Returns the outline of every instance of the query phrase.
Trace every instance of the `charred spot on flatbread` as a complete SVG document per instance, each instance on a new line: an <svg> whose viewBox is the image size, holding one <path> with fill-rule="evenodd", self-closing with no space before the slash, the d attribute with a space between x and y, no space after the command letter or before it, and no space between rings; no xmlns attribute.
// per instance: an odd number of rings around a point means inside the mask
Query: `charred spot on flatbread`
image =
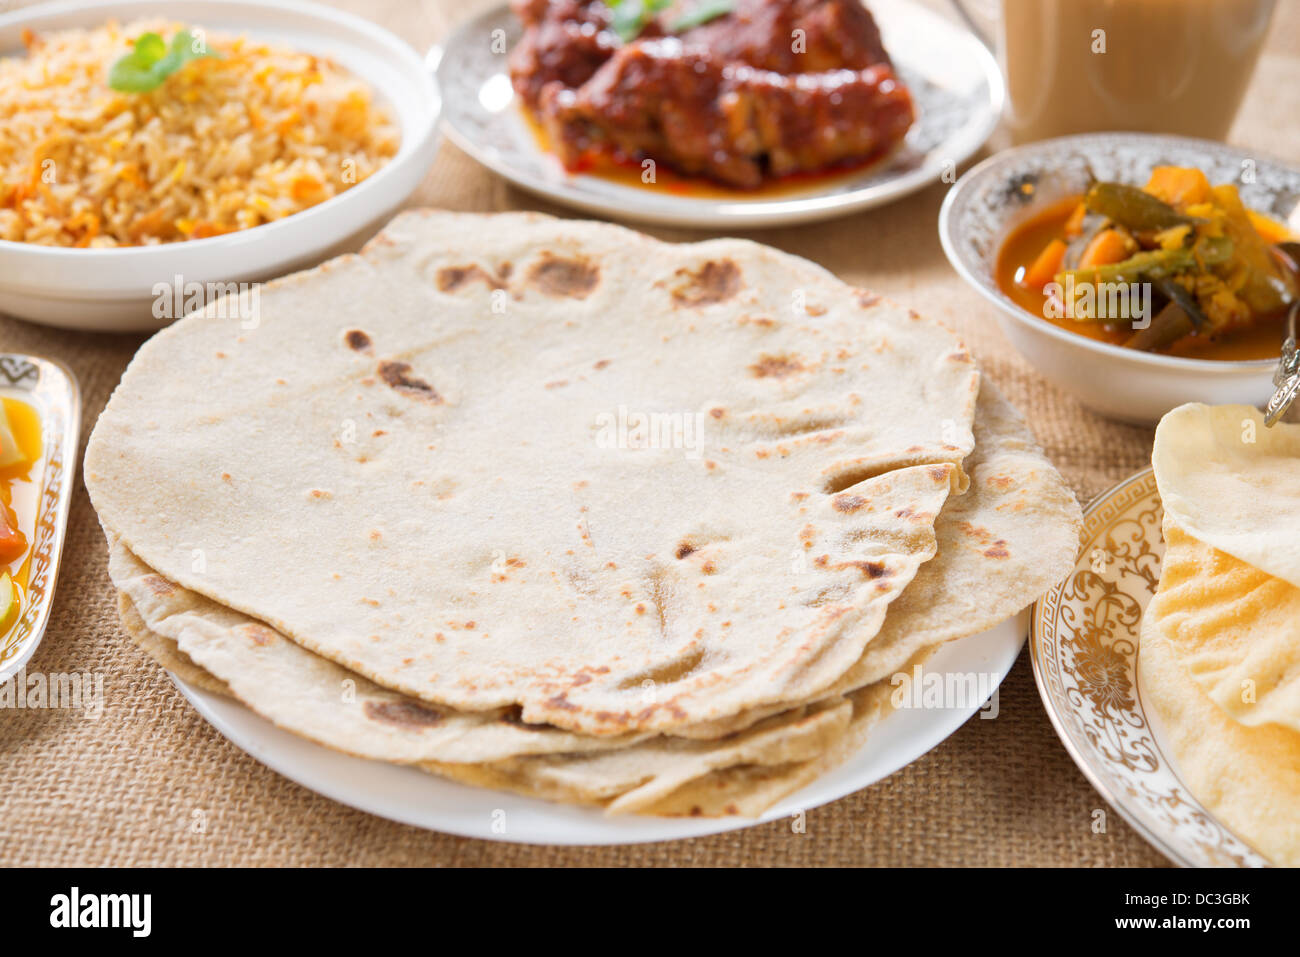
<svg viewBox="0 0 1300 957"><path fill-rule="evenodd" d="M435 278L439 291L446 293L458 292L474 282L481 282L492 290L505 288L505 280L510 276L511 268L508 263L500 267L496 277L477 264L439 268Z"/></svg>
<svg viewBox="0 0 1300 957"><path fill-rule="evenodd" d="M250 623L239 628L252 644L258 647L266 647L275 643L279 636L273 629L261 624Z"/></svg>
<svg viewBox="0 0 1300 957"><path fill-rule="evenodd" d="M585 299L596 289L600 278L599 268L585 257L568 258L560 257L545 251L529 270L527 281L545 294L557 298Z"/></svg>
<svg viewBox="0 0 1300 957"><path fill-rule="evenodd" d="M678 269L674 275L683 281L674 287L671 294L675 304L696 307L721 303L733 298L742 289L742 279L740 270L736 263L730 259L706 261L698 270Z"/></svg>
<svg viewBox="0 0 1300 957"><path fill-rule="evenodd" d="M173 585L168 581L157 574L152 574L145 577L144 582L151 592L160 597L166 598L173 594L175 590Z"/></svg>
<svg viewBox="0 0 1300 957"><path fill-rule="evenodd" d="M443 400L434 387L424 380L411 374L412 368L409 363L386 360L379 362L378 372L382 380L398 393L439 405Z"/></svg>
<svg viewBox="0 0 1300 957"><path fill-rule="evenodd" d="M349 349L354 351L369 354L373 351L371 338L365 331L358 329L349 329L344 334L344 340Z"/></svg>
<svg viewBox="0 0 1300 957"><path fill-rule="evenodd" d="M783 378L802 371L806 368L803 362L797 355L775 355L763 354L750 366L750 370L755 378Z"/></svg>
<svg viewBox="0 0 1300 957"><path fill-rule="evenodd" d="M367 701L364 706L365 715L374 720L402 727L410 728L429 727L437 725L443 721L443 714L435 709L409 701L387 701L383 702Z"/></svg>

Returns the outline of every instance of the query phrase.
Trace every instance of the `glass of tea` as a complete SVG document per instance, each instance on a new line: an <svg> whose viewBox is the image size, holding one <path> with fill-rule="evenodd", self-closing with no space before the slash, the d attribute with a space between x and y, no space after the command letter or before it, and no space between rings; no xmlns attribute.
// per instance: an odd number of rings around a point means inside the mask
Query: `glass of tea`
<svg viewBox="0 0 1300 957"><path fill-rule="evenodd" d="M996 50L1008 86L1008 125L1014 141L1025 142L1073 133L1118 130L1171 133L1221 140L1226 137L1254 71L1276 0L951 0L966 21L988 42L983 24L995 24Z"/></svg>

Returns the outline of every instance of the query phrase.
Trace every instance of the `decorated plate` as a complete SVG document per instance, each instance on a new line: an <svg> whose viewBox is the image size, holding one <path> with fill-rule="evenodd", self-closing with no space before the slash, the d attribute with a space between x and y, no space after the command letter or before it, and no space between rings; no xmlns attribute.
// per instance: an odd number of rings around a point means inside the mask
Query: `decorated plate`
<svg viewBox="0 0 1300 957"><path fill-rule="evenodd" d="M444 129L453 141L480 162L528 191L566 205L611 218L705 228L746 228L820 220L888 203L949 175L982 146L998 122L1005 92L996 61L979 40L960 26L908 0L870 3L886 49L915 100L917 118L900 149L876 164L842 173L815 177L795 188L781 183L753 194L717 188L680 191L665 181L647 187L589 174L567 174L558 159L543 148L512 89L506 58L522 33L520 25L507 6L499 6L465 23L447 43L437 74L444 101Z"/></svg>
<svg viewBox="0 0 1300 957"><path fill-rule="evenodd" d="M80 418L79 390L70 372L52 360L0 352L0 401L12 401L31 412L34 433L39 433L39 453L21 480L10 483L11 509L29 546L12 567L0 563L0 572L8 571L14 575L19 602L16 618L0 630L0 683L6 680L26 664L41 641L49 619L76 472Z"/></svg>
<svg viewBox="0 0 1300 957"><path fill-rule="evenodd" d="M1266 866L1268 862L1209 813L1180 781L1176 767L1161 746L1161 732L1143 706L1135 676L1141 618L1159 583L1164 544L1161 529L1163 509L1150 467L1101 494L1085 509L1081 551L1071 574L1036 603L1031 612L1029 641L1034 674L1048 715L1070 755L1087 778L1116 811L1161 853L1182 866Z"/></svg>

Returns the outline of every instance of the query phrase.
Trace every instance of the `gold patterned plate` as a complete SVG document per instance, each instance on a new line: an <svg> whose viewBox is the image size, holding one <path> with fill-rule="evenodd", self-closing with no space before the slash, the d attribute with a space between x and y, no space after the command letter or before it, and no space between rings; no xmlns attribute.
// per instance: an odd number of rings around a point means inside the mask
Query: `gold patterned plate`
<svg viewBox="0 0 1300 957"><path fill-rule="evenodd" d="M1174 863L1185 866L1266 866L1268 862L1209 813L1187 790L1161 744L1161 732L1144 710L1135 679L1141 618L1159 583L1164 544L1161 529L1163 511L1152 470L1148 468L1099 495L1085 508L1081 550L1072 573L1033 605L1029 642L1034 673L1047 713L1068 752L1092 785L1131 826Z"/></svg>
<svg viewBox="0 0 1300 957"><path fill-rule="evenodd" d="M0 397L16 398L35 408L41 422L41 455L31 474L35 480L26 492L29 501L15 503L21 520L27 512L34 516L26 577L20 616L10 629L0 634L0 683L24 665L39 646L49 620L75 476L80 422L80 397L74 376L61 364L43 358L0 352Z"/></svg>

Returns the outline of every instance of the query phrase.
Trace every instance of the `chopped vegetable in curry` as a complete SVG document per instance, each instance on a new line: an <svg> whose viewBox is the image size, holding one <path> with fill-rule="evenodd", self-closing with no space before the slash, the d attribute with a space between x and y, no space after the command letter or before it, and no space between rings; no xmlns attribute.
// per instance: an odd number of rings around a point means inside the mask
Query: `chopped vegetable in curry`
<svg viewBox="0 0 1300 957"><path fill-rule="evenodd" d="M1018 303L1061 326L1097 339L1145 351L1221 359L1276 358L1281 344L1283 315L1300 296L1293 238L1283 225L1245 208L1234 184L1213 186L1198 168L1157 167L1144 187L1096 181L1085 194L1053 207L1012 235L1004 245L998 267L998 282ZM1141 305L1139 314L1128 307Z"/></svg>

